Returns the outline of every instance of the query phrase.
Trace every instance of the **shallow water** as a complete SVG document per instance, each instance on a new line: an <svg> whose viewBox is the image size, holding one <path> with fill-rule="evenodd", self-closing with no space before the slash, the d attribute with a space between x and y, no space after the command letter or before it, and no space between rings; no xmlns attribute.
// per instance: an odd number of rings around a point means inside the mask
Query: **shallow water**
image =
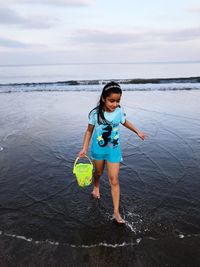
<svg viewBox="0 0 200 267"><path fill-rule="evenodd" d="M112 219L112 201L106 171L101 180L101 198L98 202L91 197L91 187L83 189L79 188L72 173L73 163L80 149L87 122L87 113L94 105L98 98L98 92L41 92L1 94L0 103L0 247L2 266L107 266L111 264L118 266L199 266L200 221L199 178L200 141L199 137L200 125L200 113L199 102L200 92L195 91L174 92L124 92L122 102L129 120L150 136L143 142L127 129L122 128L122 145L124 161L121 166L120 176L121 194L121 212L126 222L124 227L115 224Z"/></svg>

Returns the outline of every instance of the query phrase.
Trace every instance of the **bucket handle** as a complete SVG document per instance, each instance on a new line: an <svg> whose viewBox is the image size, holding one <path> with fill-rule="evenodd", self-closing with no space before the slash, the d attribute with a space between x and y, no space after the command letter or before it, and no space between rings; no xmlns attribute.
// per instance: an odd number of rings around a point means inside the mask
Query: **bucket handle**
<svg viewBox="0 0 200 267"><path fill-rule="evenodd" d="M77 157L74 163L73 169L73 173L75 173L75 167L77 163L77 162L80 158L81 157ZM90 158L86 155L84 156L89 160L92 165L93 165L93 164Z"/></svg>

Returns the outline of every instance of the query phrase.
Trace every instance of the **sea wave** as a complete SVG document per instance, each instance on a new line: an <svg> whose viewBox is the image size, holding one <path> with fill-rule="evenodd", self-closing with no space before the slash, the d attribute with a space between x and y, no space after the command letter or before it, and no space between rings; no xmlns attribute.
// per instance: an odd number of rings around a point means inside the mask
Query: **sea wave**
<svg viewBox="0 0 200 267"><path fill-rule="evenodd" d="M87 249L98 247L102 247L115 248L129 246L135 246L140 244L140 243L143 239L150 240L158 240L162 238L163 237L158 237L146 236L142 238L143 237L137 237L134 242L127 242L125 241L121 243L110 243L102 242L94 244L83 244L77 245L79 244L62 243L57 241L49 240L35 240L31 237L27 237L22 235L13 234L0 230L0 236L2 236L16 239L31 243L38 245L48 244L54 246L58 246L62 245L63 246L67 246L80 249L80 248ZM198 234L173 234L172 236L176 238L180 238L181 239L186 238L199 237L200 235Z"/></svg>
<svg viewBox="0 0 200 267"><path fill-rule="evenodd" d="M23 92L40 92L47 91L45 92L52 91L100 91L104 85L109 81L107 80L72 80L70 81L47 82L33 83L20 83L0 84L0 93ZM167 79L126 79L114 80L119 83L124 91L156 91L185 90L200 90L200 77L194 77L192 78L179 78L173 79L175 78Z"/></svg>
<svg viewBox="0 0 200 267"><path fill-rule="evenodd" d="M53 246L57 246L61 245L68 246L74 248L83 248L85 249L97 247L107 247L114 248L128 246L133 246L137 245L141 242L142 238L138 238L134 241L136 242L126 242L111 244L112 243L100 242L101 243L87 245L83 244L79 245L66 243L61 243L57 241L48 240L35 240L31 237L27 237L22 235L13 234L3 231L0 230L0 236L3 236L21 240L28 242L30 242L38 245L39 244L48 244Z"/></svg>

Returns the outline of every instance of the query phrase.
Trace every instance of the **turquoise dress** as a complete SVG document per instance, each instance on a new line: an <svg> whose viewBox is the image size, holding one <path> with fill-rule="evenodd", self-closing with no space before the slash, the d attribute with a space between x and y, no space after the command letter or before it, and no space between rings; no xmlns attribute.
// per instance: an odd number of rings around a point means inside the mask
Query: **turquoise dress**
<svg viewBox="0 0 200 267"><path fill-rule="evenodd" d="M109 123L110 124L98 124L97 111L95 110L92 111L89 117L88 123L95 126L92 138L91 152L90 155L92 159L97 160L105 160L113 163L122 161L122 157L120 143L120 124L126 123L125 122L126 116L122 108L118 107L112 112L104 112L104 116L105 118Z"/></svg>

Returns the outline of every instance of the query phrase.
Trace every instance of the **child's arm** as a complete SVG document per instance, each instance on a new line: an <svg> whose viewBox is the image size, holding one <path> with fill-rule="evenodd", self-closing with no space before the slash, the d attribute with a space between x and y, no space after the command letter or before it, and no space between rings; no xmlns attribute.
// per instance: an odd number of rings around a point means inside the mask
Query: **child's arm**
<svg viewBox="0 0 200 267"><path fill-rule="evenodd" d="M139 131L132 123L127 120L124 121L126 122L122 125L134 132L143 140L145 139L146 135L144 133Z"/></svg>
<svg viewBox="0 0 200 267"><path fill-rule="evenodd" d="M87 153L91 137L94 129L94 125L88 124L87 130L86 130L84 138L82 150L80 151L78 156L80 157L84 157Z"/></svg>

